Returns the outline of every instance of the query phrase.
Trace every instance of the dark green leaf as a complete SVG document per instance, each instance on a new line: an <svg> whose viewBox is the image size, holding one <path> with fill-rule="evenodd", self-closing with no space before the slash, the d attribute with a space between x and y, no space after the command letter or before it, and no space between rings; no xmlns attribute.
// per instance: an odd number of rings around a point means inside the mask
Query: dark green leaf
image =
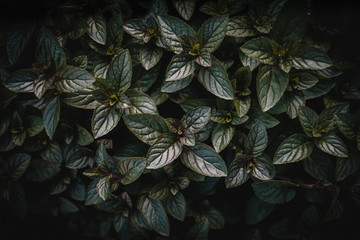
<svg viewBox="0 0 360 240"><path fill-rule="evenodd" d="M336 123L336 124L341 132L345 135L344 136L351 140L355 140L356 139L356 135L357 123L356 119L352 114L348 113L343 113L337 114L335 113L334 115Z"/></svg>
<svg viewBox="0 0 360 240"><path fill-rule="evenodd" d="M228 145L233 137L235 131L235 127L234 127L229 124L219 124L213 129L211 137L212 144L216 152L218 152L218 153L225 149Z"/></svg>
<svg viewBox="0 0 360 240"><path fill-rule="evenodd" d="M223 15L221 16L215 16L205 21L197 33L197 36L199 40L202 47L203 48L207 50L211 53L215 51L220 45L222 41L225 36L226 31L229 18L228 15Z"/></svg>
<svg viewBox="0 0 360 240"><path fill-rule="evenodd" d="M206 176L215 177L224 177L227 175L227 171L225 163L221 156L215 152L212 148L205 144L200 143L194 146L184 147L183 152L180 156L182 163L191 169L198 173Z"/></svg>
<svg viewBox="0 0 360 240"><path fill-rule="evenodd" d="M256 80L256 86L259 103L261 107L262 111L266 111L273 107L280 99L284 93L288 84L289 80L289 74L281 70L279 66L264 66L259 69L258 74Z"/></svg>
<svg viewBox="0 0 360 240"><path fill-rule="evenodd" d="M47 65L50 63L54 63L56 68L57 69L58 69L66 64L66 58L65 53L59 42L56 38L46 27L42 26L40 30L40 34L38 39L37 48L37 53L36 57L37 61L38 62L42 64Z"/></svg>
<svg viewBox="0 0 360 240"><path fill-rule="evenodd" d="M156 141L154 143L150 148L147 155L147 160L148 164L147 169L156 169L161 168L169 164L173 161L181 154L182 150L183 147L181 143L174 135L170 134L164 134Z"/></svg>
<svg viewBox="0 0 360 240"><path fill-rule="evenodd" d="M317 113L311 109L305 106L300 106L298 112L298 116L303 129L306 135L310 137L313 137L313 130L317 128L319 121L319 117Z"/></svg>
<svg viewBox="0 0 360 240"><path fill-rule="evenodd" d="M228 100L232 100L234 96L233 90L226 71L221 63L217 59L213 58L212 60L212 64L211 66L206 68L204 67L200 67L199 71L197 73L197 77L201 84L210 92L220 98L222 98Z"/></svg>
<svg viewBox="0 0 360 240"><path fill-rule="evenodd" d="M211 108L209 107L198 107L188 112L182 117L180 121L184 124L186 128L190 130L190 132L195 133L199 132L208 122L210 120L211 114Z"/></svg>
<svg viewBox="0 0 360 240"><path fill-rule="evenodd" d="M99 104L95 99L91 93L87 92L75 92L71 93L66 93L62 94L62 101L66 104L77 108L90 109L95 109Z"/></svg>
<svg viewBox="0 0 360 240"><path fill-rule="evenodd" d="M204 240L208 239L209 225L209 223L207 219L203 220L194 224L187 233L185 239L188 240Z"/></svg>
<svg viewBox="0 0 360 240"><path fill-rule="evenodd" d="M239 51L239 57L241 62L244 66L248 66L250 69L252 71L261 64L260 63L260 62L250 57L245 54L240 50Z"/></svg>
<svg viewBox="0 0 360 240"><path fill-rule="evenodd" d="M278 204L288 202L292 200L295 196L296 195L295 184L286 181L282 181L270 180L271 181L266 181L252 184L252 187L256 195L262 200L266 202L274 204Z"/></svg>
<svg viewBox="0 0 360 240"><path fill-rule="evenodd" d="M117 169L123 176L122 180L121 178L121 183L125 185L132 183L140 177L146 166L146 159L141 157L129 157L131 158L126 158L119 161L117 165Z"/></svg>
<svg viewBox="0 0 360 240"><path fill-rule="evenodd" d="M153 114L157 114L158 112L156 105L152 98L146 94L142 92L132 89L128 89L125 94L128 97L131 104L128 110L130 114L145 113Z"/></svg>
<svg viewBox="0 0 360 240"><path fill-rule="evenodd" d="M55 163L60 166L62 163L64 158L62 149L59 143L54 141L51 141L51 142L47 144L45 149L40 152L40 155L42 159Z"/></svg>
<svg viewBox="0 0 360 240"><path fill-rule="evenodd" d="M347 149L346 146L342 140L336 135L332 133L328 133L318 138L317 137L314 141L317 147L321 150L329 154L339 157L347 157L348 155Z"/></svg>
<svg viewBox="0 0 360 240"><path fill-rule="evenodd" d="M196 0L173 0L173 2L174 6L177 11L185 20L189 20L193 14L195 9L196 4Z"/></svg>
<svg viewBox="0 0 360 240"><path fill-rule="evenodd" d="M29 41L34 29L34 26L32 22L19 22L12 24L7 34L6 43L6 48L8 56L9 61L11 65L14 65L23 52Z"/></svg>
<svg viewBox="0 0 360 240"><path fill-rule="evenodd" d="M100 196L97 190L97 185L99 181L99 178L95 178L97 179L92 180L88 186L87 187L86 192L85 205L93 205L101 203L104 201Z"/></svg>
<svg viewBox="0 0 360 240"><path fill-rule="evenodd" d="M304 106L305 106L305 100L306 102L304 95L301 91L294 91L286 95L284 101L286 106L287 104L287 113L290 118L293 119L297 117L299 109L299 107Z"/></svg>
<svg viewBox="0 0 360 240"><path fill-rule="evenodd" d="M276 48L276 44L273 40L266 37L259 37L261 38L256 38L249 41L248 41L240 47L240 49L244 54L253 59L262 63L268 64L272 65L276 63L277 59L277 57L274 53L274 52Z"/></svg>
<svg viewBox="0 0 360 240"><path fill-rule="evenodd" d="M114 45L114 48L118 48L122 45L121 44L123 37L123 20L121 14L116 14L118 15L114 15L109 21L107 25L107 37L108 45Z"/></svg>
<svg viewBox="0 0 360 240"><path fill-rule="evenodd" d="M234 102L235 108L239 117L244 117L248 112L250 108L251 104L251 100L250 96L239 97L235 96L234 98Z"/></svg>
<svg viewBox="0 0 360 240"><path fill-rule="evenodd" d="M255 36L256 34L256 32L252 25L251 21L250 21L249 17L245 16L236 16L234 17L229 19L229 21L227 27L226 35L228 36L235 37L248 37Z"/></svg>
<svg viewBox="0 0 360 240"><path fill-rule="evenodd" d="M241 156L236 156L236 157L229 166L228 175L225 179L225 182L226 188L231 188L236 187L244 183L248 180L249 176L247 172L247 161L241 158Z"/></svg>
<svg viewBox="0 0 360 240"><path fill-rule="evenodd" d="M27 92L33 92L33 84L35 80L39 77L40 73L40 72L32 70L20 70L15 72L8 78L7 78L4 84L5 87L14 92L18 92L22 93Z"/></svg>
<svg viewBox="0 0 360 240"><path fill-rule="evenodd" d="M163 14L167 14L168 8L165 0L154 0L151 7L149 11L149 13L155 16Z"/></svg>
<svg viewBox="0 0 360 240"><path fill-rule="evenodd" d="M280 122L275 118L269 114L261 111L260 109L250 109L248 113L246 114L249 116L249 120L245 123L249 129L258 122L261 122L268 130L268 128L272 128L278 125Z"/></svg>
<svg viewBox="0 0 360 240"><path fill-rule="evenodd" d="M96 152L95 156L95 160L99 167L106 170L107 168L108 170L108 160L109 156L108 155L104 144L102 142L97 149Z"/></svg>
<svg viewBox="0 0 360 240"><path fill-rule="evenodd" d="M16 153L8 158L8 166L9 172L11 176L12 180L14 180L15 181L20 179L23 175L27 169L30 163L31 156L27 154L23 153Z"/></svg>
<svg viewBox="0 0 360 240"><path fill-rule="evenodd" d="M55 83L58 88L63 92L68 92L83 91L90 90L94 87L91 85L95 82L95 78L88 72L81 68L67 65L65 66L64 66L56 72L56 77L57 81Z"/></svg>
<svg viewBox="0 0 360 240"><path fill-rule="evenodd" d="M78 124L75 124L77 130L77 134L76 143L80 145L85 146L91 144L94 140L94 139L90 132L85 128Z"/></svg>
<svg viewBox="0 0 360 240"><path fill-rule="evenodd" d="M167 212L176 219L181 220L179 221L184 221L185 216L186 212L186 200L182 193L181 192L177 192L175 195L171 194L165 199L162 202Z"/></svg>
<svg viewBox="0 0 360 240"><path fill-rule="evenodd" d="M148 70L155 66L160 60L163 54L163 50L161 48L148 46L146 45L147 46L143 46L140 50L140 61L143 67L147 70Z"/></svg>
<svg viewBox="0 0 360 240"><path fill-rule="evenodd" d="M91 152L89 149L83 148L85 149L81 149L75 152L67 159L66 158L65 166L72 169L80 169L86 167L91 161Z"/></svg>
<svg viewBox="0 0 360 240"><path fill-rule="evenodd" d="M335 177L336 181L342 181L355 172L359 169L360 165L359 157L359 152L357 151L350 151L349 153L349 157L347 158L337 158L336 162L335 173Z"/></svg>
<svg viewBox="0 0 360 240"><path fill-rule="evenodd" d="M304 159L308 157L312 152L314 148L314 146L313 142L308 139L304 134L293 134L282 142L278 148L274 156L273 163L276 164L283 164L296 162Z"/></svg>
<svg viewBox="0 0 360 240"><path fill-rule="evenodd" d="M334 81L330 80L325 80L318 82L318 83L310 88L303 91L304 94L306 99L313 99L321 96L327 94L330 90L334 88L336 84Z"/></svg>
<svg viewBox="0 0 360 240"><path fill-rule="evenodd" d="M151 199L145 196L141 196L138 201L137 206L137 207L142 214L148 224L158 233L164 236L169 236L170 232L170 228L168 220L167 215L161 201L157 200Z"/></svg>
<svg viewBox="0 0 360 240"><path fill-rule="evenodd" d="M326 54L315 48L304 48L300 50L292 57L291 63L294 68L299 69L306 69L315 70L324 69L329 67L333 64L331 60Z"/></svg>
<svg viewBox="0 0 360 240"><path fill-rule="evenodd" d="M94 138L98 138L108 133L113 129L114 129L120 120L122 114L120 109L115 106L105 105L101 105L97 107L94 110L92 117L92 132L94 136Z"/></svg>
<svg viewBox="0 0 360 240"><path fill-rule="evenodd" d="M60 170L59 164L38 158L34 158L36 159L32 159L27 171L25 175L27 179L28 179L35 182L40 182L48 180L54 177Z"/></svg>
<svg viewBox="0 0 360 240"><path fill-rule="evenodd" d="M188 77L174 81L164 81L161 86L161 92L167 93L171 93L176 92L185 88L190 84L192 80L194 75L193 74Z"/></svg>
<svg viewBox="0 0 360 240"><path fill-rule="evenodd" d="M135 135L137 137L142 141L147 144L152 145L163 133L170 132L165 120L161 116L152 114L135 114L133 115L126 115L123 117L124 121L127 126Z"/></svg>
<svg viewBox="0 0 360 240"><path fill-rule="evenodd" d="M184 78L188 77L196 70L196 66L197 66L194 61L192 56L187 54L178 54L180 55L175 55L171 60L167 68L166 72L165 81L170 81L181 80Z"/></svg>
<svg viewBox="0 0 360 240"><path fill-rule="evenodd" d="M43 118L45 128L46 132L51 140L58 124L60 117L60 100L58 96L57 96L47 104L46 108L44 109Z"/></svg>
<svg viewBox="0 0 360 240"><path fill-rule="evenodd" d="M319 114L319 122L323 122L327 120L335 120L335 114L339 114L348 113L350 108L350 104L348 102L344 102L344 103L335 104L335 105L324 110Z"/></svg>
<svg viewBox="0 0 360 240"><path fill-rule="evenodd" d="M251 154L255 157L260 156L267 146L268 142L268 138L265 126L261 123L256 123L251 129L247 138L246 137L244 148L245 146L245 152Z"/></svg>
<svg viewBox="0 0 360 240"><path fill-rule="evenodd" d="M272 179L275 175L275 168L272 163L271 159L265 154L261 154L253 160L253 164L254 166L252 172L251 171L252 176L258 179L263 180L268 180Z"/></svg>
<svg viewBox="0 0 360 240"><path fill-rule="evenodd" d="M307 26L306 6L304 2L300 1L288 1L284 6L277 17L271 32L271 37L275 39L278 42L282 44L288 42L294 38L301 40L306 30Z"/></svg>
<svg viewBox="0 0 360 240"><path fill-rule="evenodd" d="M309 73L302 73L298 75L297 74L298 81L297 85L298 83L297 89L299 90L303 90L308 89L312 87L316 84L317 84L319 80L313 75Z"/></svg>
<svg viewBox="0 0 360 240"><path fill-rule="evenodd" d="M157 17L158 19L159 25L161 32L161 34L165 41L173 51L177 54L181 53L183 50L181 43L178 37L176 36L183 35L189 35L193 37L195 36L195 33L193 29L187 24L181 20L175 17L162 15Z"/></svg>
<svg viewBox="0 0 360 240"><path fill-rule="evenodd" d="M106 27L106 20L102 13L99 11L98 11L87 19L87 22L90 27L89 26L88 33L89 37L96 42L100 44L105 45L106 41L107 32Z"/></svg>
<svg viewBox="0 0 360 240"><path fill-rule="evenodd" d="M321 151L317 149L315 149L311 155L307 158L304 161L304 169L312 176L316 179L321 180L325 180L330 181L333 179L334 171L334 167L332 162L328 155Z"/></svg>
<svg viewBox="0 0 360 240"><path fill-rule="evenodd" d="M111 175L108 175L110 176L101 177L96 185L96 189L99 195L104 201L109 197L110 189L110 181Z"/></svg>
<svg viewBox="0 0 360 240"><path fill-rule="evenodd" d="M122 92L126 91L130 86L131 83L132 73L131 57L129 51L130 50L124 50L115 57L110 64L109 68L106 75L106 82L107 86L116 90Z"/></svg>
<svg viewBox="0 0 360 240"><path fill-rule="evenodd" d="M133 19L125 22L124 27L123 27L126 32L133 37L139 39L143 40L148 35L147 28L145 21L141 19Z"/></svg>
<svg viewBox="0 0 360 240"><path fill-rule="evenodd" d="M253 195L250 199L246 207L245 216L245 217L247 224L253 225L258 223L262 221L271 214L275 206L274 204L271 204L264 201L260 199L255 195Z"/></svg>
<svg viewBox="0 0 360 240"><path fill-rule="evenodd" d="M67 33L70 39L74 40L78 39L89 30L89 26L86 21L82 18L76 18L78 19L74 22L73 29Z"/></svg>

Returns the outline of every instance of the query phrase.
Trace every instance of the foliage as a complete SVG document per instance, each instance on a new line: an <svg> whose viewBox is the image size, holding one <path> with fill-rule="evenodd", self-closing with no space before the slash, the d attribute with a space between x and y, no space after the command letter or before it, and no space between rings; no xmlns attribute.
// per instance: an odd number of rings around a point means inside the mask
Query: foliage
<svg viewBox="0 0 360 240"><path fill-rule="evenodd" d="M61 233L79 238L102 239L231 239L235 236L244 239L316 239L334 234L343 226L353 231L349 217L360 203L360 127L360 96L359 59L341 50L348 47L338 38L346 34L327 21L318 4L300 0L213 1L179 0L129 1L121 0L91 1L69 1L42 2L43 16L35 19L28 15L12 18L0 33L2 56L0 60L0 191L2 210L14 219L31 219L35 216L56 216L63 217L66 231ZM326 232L322 231L334 225L338 226Z"/></svg>

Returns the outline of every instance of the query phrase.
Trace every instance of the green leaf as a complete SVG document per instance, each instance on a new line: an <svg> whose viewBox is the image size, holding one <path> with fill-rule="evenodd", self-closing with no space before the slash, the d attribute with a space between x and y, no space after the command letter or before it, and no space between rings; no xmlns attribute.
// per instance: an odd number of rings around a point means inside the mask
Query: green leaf
<svg viewBox="0 0 360 240"><path fill-rule="evenodd" d="M76 143L82 146L85 146L91 144L94 140L94 139L90 132L85 128L78 124L75 124L77 131Z"/></svg>
<svg viewBox="0 0 360 240"><path fill-rule="evenodd" d="M166 72L165 81L173 81L185 78L189 76L195 71L197 66L194 61L192 56L187 54L182 53L184 54L175 55L171 60L167 68Z"/></svg>
<svg viewBox="0 0 360 240"><path fill-rule="evenodd" d="M228 175L225 179L225 182L226 188L233 188L239 186L247 181L250 177L247 171L247 160L242 159L241 156L236 156L236 157L231 163L228 170Z"/></svg>
<svg viewBox="0 0 360 240"><path fill-rule="evenodd" d="M11 65L14 65L22 54L30 39L34 30L34 24L31 22L22 21L24 22L17 22L12 24L7 34L6 41L6 48L9 61Z"/></svg>
<svg viewBox="0 0 360 240"><path fill-rule="evenodd" d="M31 181L38 182L42 182L50 179L54 177L60 170L59 164L52 162L39 158L34 158L36 159L32 159L28 168L25 175L27 179Z"/></svg>
<svg viewBox="0 0 360 240"><path fill-rule="evenodd" d="M188 77L174 81L164 81L161 86L161 92L166 93L172 93L176 92L185 88L190 84L192 80L194 75L193 74Z"/></svg>
<svg viewBox="0 0 360 240"><path fill-rule="evenodd" d="M318 70L327 68L333 65L331 60L326 54L319 50L315 48L301 48L303 49L298 50L296 54L292 57L291 64L291 65L297 69L303 69Z"/></svg>
<svg viewBox="0 0 360 240"><path fill-rule="evenodd" d="M260 62L250 57L245 54L240 50L239 51L239 56L240 60L243 65L244 66L248 66L252 72L255 68L256 68L261 64Z"/></svg>
<svg viewBox="0 0 360 240"><path fill-rule="evenodd" d="M140 65L138 65L134 66L133 71L131 83L131 87L129 88L145 92L149 90L156 81L159 75L160 69L160 64L159 64L154 67L148 70L146 70Z"/></svg>
<svg viewBox="0 0 360 240"><path fill-rule="evenodd" d="M205 176L216 177L224 177L227 175L227 171L225 163L221 156L215 152L212 148L205 144L200 143L194 146L184 147L183 152L180 156L182 163L188 167L196 172Z"/></svg>
<svg viewBox="0 0 360 240"><path fill-rule="evenodd" d="M308 157L312 152L314 148L314 146L313 142L308 139L304 134L300 134L296 133L285 139L280 145L276 151L273 161L274 164L283 164L296 162L304 159Z"/></svg>
<svg viewBox="0 0 360 240"><path fill-rule="evenodd" d="M123 118L125 123L131 132L135 133L135 136L145 143L151 145L164 133L170 132L165 120L160 115L151 114L135 114L133 115L125 115Z"/></svg>
<svg viewBox="0 0 360 240"><path fill-rule="evenodd" d="M109 68L106 75L106 82L107 86L116 90L120 92L124 92L130 87L132 75L132 71L131 58L129 51L130 50L124 50L115 57L110 64Z"/></svg>
<svg viewBox="0 0 360 240"><path fill-rule="evenodd" d="M250 109L248 113L246 114L249 116L249 120L245 123L247 128L249 128L249 129L258 122L261 122L268 130L268 128L272 128L276 126L280 123L278 120L269 114L261 111L260 109Z"/></svg>
<svg viewBox="0 0 360 240"><path fill-rule="evenodd" d="M326 180L331 182L333 179L334 172L334 168L333 164L331 160L327 154L317 149L315 149L311 155L307 158L304 161L304 168L306 172L307 172L316 179L321 180Z"/></svg>
<svg viewBox="0 0 360 240"><path fill-rule="evenodd" d="M91 93L87 92L75 92L71 93L63 93L62 96L62 101L66 104L77 108L88 109L95 109L99 104L95 99Z"/></svg>
<svg viewBox="0 0 360 240"><path fill-rule="evenodd" d="M128 97L131 104L129 108L126 110L128 110L130 114L145 113L153 114L157 114L158 112L156 105L152 98L143 92L132 89L128 89L125 93L127 97Z"/></svg>
<svg viewBox="0 0 360 240"><path fill-rule="evenodd" d="M190 19L194 12L196 5L196 0L173 0L173 4L178 13L182 16L181 17L188 21Z"/></svg>
<svg viewBox="0 0 360 240"><path fill-rule="evenodd" d="M210 52L206 49L201 49L200 52L200 54L196 57L194 61L199 65L203 67L210 67L211 65L211 56Z"/></svg>
<svg viewBox="0 0 360 240"><path fill-rule="evenodd" d="M151 199L143 195L139 199L137 203L137 208L142 214L146 221L154 230L155 231L161 235L165 236L169 236L170 232L170 228L169 223L166 212L161 202L162 201Z"/></svg>
<svg viewBox="0 0 360 240"><path fill-rule="evenodd" d="M33 85L35 80L39 77L40 73L40 72L32 70L20 70L15 72L8 78L7 78L4 84L5 87L14 92L24 93L27 92L33 92Z"/></svg>
<svg viewBox="0 0 360 240"><path fill-rule="evenodd" d="M114 45L114 48L119 48L121 45L123 37L123 19L121 14L116 14L110 19L107 25L107 40L108 44L106 45Z"/></svg>
<svg viewBox="0 0 360 240"><path fill-rule="evenodd" d="M319 121L319 117L317 113L311 109L305 106L300 106L298 112L298 116L303 129L306 135L310 137L313 137L313 130L317 128Z"/></svg>
<svg viewBox="0 0 360 240"><path fill-rule="evenodd" d="M36 49L37 52L36 57L36 61L42 64L48 65L49 63L53 63L55 64L55 68L58 69L66 64L66 56L64 51L60 44L53 34L46 27L42 26L40 29L40 31Z"/></svg>
<svg viewBox="0 0 360 240"><path fill-rule="evenodd" d="M253 225L259 223L269 216L273 210L275 206L274 204L271 204L260 199L255 195L253 195L247 204L245 214L246 223L250 225Z"/></svg>
<svg viewBox="0 0 360 240"><path fill-rule="evenodd" d="M64 158L62 149L59 143L57 142L51 141L51 142L47 144L45 149L42 151L40 153L41 158L50 162L53 162L59 165L59 166L62 165L63 160Z"/></svg>
<svg viewBox="0 0 360 240"><path fill-rule="evenodd" d="M306 6L304 2L300 1L289 1L288 3L287 1L277 17L272 29L271 33L271 37L281 44L288 42L293 38L297 38L301 40L306 30L307 26Z"/></svg>
<svg viewBox="0 0 360 240"><path fill-rule="evenodd" d="M228 15L223 15L221 16L215 16L205 21L202 25L197 33L197 38L199 39L201 47L207 50L211 53L215 51L220 45L225 36L227 26L229 19Z"/></svg>
<svg viewBox="0 0 360 240"><path fill-rule="evenodd" d="M198 107L188 112L181 118L180 122L183 123L190 132L195 133L199 132L208 122L210 120L211 114L211 108L209 107Z"/></svg>
<svg viewBox="0 0 360 240"><path fill-rule="evenodd" d="M99 11L98 11L87 19L87 22L90 27L89 26L88 33L89 37L96 42L105 46L107 33L106 28L106 20L102 13Z"/></svg>
<svg viewBox="0 0 360 240"><path fill-rule="evenodd" d="M328 133L326 134L325 134L319 138L315 138L314 141L317 147L324 152L334 156L341 157L348 157L348 154L346 146L344 142L338 136L333 133Z"/></svg>
<svg viewBox="0 0 360 240"><path fill-rule="evenodd" d="M162 202L164 207L168 213L176 219L181 221L185 221L184 220L186 213L186 200L182 193L181 192L177 192L175 195L171 194L165 199Z"/></svg>
<svg viewBox="0 0 360 240"><path fill-rule="evenodd" d="M335 104L335 105L324 110L319 114L319 122L323 122L327 120L335 120L335 114L339 114L348 113L350 109L350 105L348 102L344 102L344 103Z"/></svg>
<svg viewBox="0 0 360 240"><path fill-rule="evenodd" d="M84 168L93 160L91 157L92 151L88 150L90 149L83 148L73 153L70 157L66 159L65 164L66 167L72 169L80 169Z"/></svg>
<svg viewBox="0 0 360 240"><path fill-rule="evenodd" d="M195 33L193 29L187 24L181 20L175 17L163 15L159 16L157 16L162 37L163 37L165 41L173 51L177 54L181 53L183 50L181 43L178 37L180 35L189 35L193 37L195 36Z"/></svg>
<svg viewBox="0 0 360 240"><path fill-rule="evenodd" d="M235 131L235 127L231 126L233 125L225 124L219 124L213 129L211 137L212 144L216 152L218 153L225 149L228 145L233 137Z"/></svg>
<svg viewBox="0 0 360 240"><path fill-rule="evenodd" d="M145 21L141 19L133 19L126 21L123 28L128 34L137 39L139 39L144 40L147 35L148 35L147 28Z"/></svg>
<svg viewBox="0 0 360 240"><path fill-rule="evenodd" d="M124 176L121 180L121 183L125 185L129 184L135 181L140 177L144 170L146 166L146 159L141 157L131 157L120 160L118 163L117 166L118 171Z"/></svg>
<svg viewBox="0 0 360 240"><path fill-rule="evenodd" d="M154 16L155 16L163 14L167 14L168 10L168 8L165 0L154 0L149 11L149 15L150 14Z"/></svg>
<svg viewBox="0 0 360 240"><path fill-rule="evenodd" d="M154 143L149 149L147 155L147 160L148 164L147 169L156 169L161 168L169 164L173 161L181 154L183 146L179 140L174 135L170 134L164 134L156 141Z"/></svg>
<svg viewBox="0 0 360 240"><path fill-rule="evenodd" d="M248 112L250 108L251 104L251 100L250 96L240 97L235 96L234 99L234 103L236 111L239 117L244 117Z"/></svg>
<svg viewBox="0 0 360 240"><path fill-rule="evenodd" d="M271 180L269 181L265 181L257 183L252 183L252 187L257 197L258 197L262 200L269 203L276 204L285 203L290 201L295 197L296 193L295 187L296 185L292 183L285 181L281 181Z"/></svg>
<svg viewBox="0 0 360 240"><path fill-rule="evenodd" d="M110 175L103 177L99 179L98 183L96 185L96 190L101 198L105 201L109 196L110 192L110 181L111 175Z"/></svg>
<svg viewBox="0 0 360 240"><path fill-rule="evenodd" d="M277 60L277 56L274 53L274 52L276 48L276 44L272 39L265 37L259 37L261 38L256 38L248 41L240 47L240 49L244 54L253 59L262 63L271 65L275 64Z"/></svg>
<svg viewBox="0 0 360 240"><path fill-rule="evenodd" d="M236 37L251 37L256 35L257 34L255 30L252 25L251 21L248 16L236 16L231 18L230 17L227 27L226 34L227 36Z"/></svg>
<svg viewBox="0 0 360 240"><path fill-rule="evenodd" d="M95 82L95 78L88 72L81 68L68 65L64 66L56 72L56 77L57 81L55 83L58 88L63 92L67 92L84 91L88 90L89 92L93 87L93 83Z"/></svg>
<svg viewBox="0 0 360 240"><path fill-rule="evenodd" d="M245 146L245 152L251 154L255 157L260 156L267 146L268 142L268 138L265 126L264 125L260 123L256 123L251 129L245 141L244 148Z"/></svg>
<svg viewBox="0 0 360 240"><path fill-rule="evenodd" d="M97 149L96 152L95 156L95 160L99 167L106 170L107 168L108 170L108 158L109 158L104 144L102 142Z"/></svg>
<svg viewBox="0 0 360 240"><path fill-rule="evenodd" d="M97 107L94 110L92 117L92 132L94 136L94 138L98 138L107 134L108 133L113 129L114 129L120 120L122 114L120 109L114 106L106 105L101 105Z"/></svg>
<svg viewBox="0 0 360 240"><path fill-rule="evenodd" d="M68 33L69 38L73 40L79 39L84 34L89 30L89 26L86 21L82 18L78 17L74 23L73 27Z"/></svg>
<svg viewBox="0 0 360 240"><path fill-rule="evenodd" d="M345 137L351 140L355 140L356 139L356 135L357 123L356 119L353 114L347 113L343 113L337 114L335 113L334 115L336 123L336 124Z"/></svg>
<svg viewBox="0 0 360 240"><path fill-rule="evenodd" d="M288 84L289 80L289 74L281 70L279 66L264 66L259 69L256 80L256 86L259 103L261 107L262 111L266 111L273 107L280 99L284 93Z"/></svg>
<svg viewBox="0 0 360 240"><path fill-rule="evenodd" d="M166 180L162 180L151 188L149 192L149 198L157 200L162 200L166 198L170 195L171 195L170 188L168 185L168 183Z"/></svg>
<svg viewBox="0 0 360 240"><path fill-rule="evenodd" d="M350 151L349 153L349 157L347 158L338 158L336 159L335 176L336 181L342 181L346 179L349 176L354 173L359 169L360 165L359 157L359 152L357 151Z"/></svg>
<svg viewBox="0 0 360 240"><path fill-rule="evenodd" d="M299 79L298 82L297 90L303 90L308 89L312 87L316 84L317 84L319 80L313 75L309 73L301 73L296 77Z"/></svg>
<svg viewBox="0 0 360 240"><path fill-rule="evenodd" d="M304 106L305 106L305 100L306 102L304 95L301 91L294 91L290 93L285 95L284 102L287 107L287 111L286 112L291 119L293 119L297 117L299 109L299 107Z"/></svg>
<svg viewBox="0 0 360 240"><path fill-rule="evenodd" d="M304 90L303 91L304 94L306 99L312 99L317 98L326 94L332 89L334 88L336 84L334 81L330 80L324 80L317 83L317 84L308 89Z"/></svg>
<svg viewBox="0 0 360 240"><path fill-rule="evenodd" d="M140 49L140 61L142 66L147 70L148 70L154 67L160 60L163 54L163 50L162 49L158 47L154 47L146 45Z"/></svg>
<svg viewBox="0 0 360 240"><path fill-rule="evenodd" d="M200 240L204 240L208 239L209 225L209 223L207 219L203 220L194 224L189 230L186 235L186 240L194 240L192 239Z"/></svg>
<svg viewBox="0 0 360 240"><path fill-rule="evenodd" d="M26 132L27 136L32 137L37 135L43 131L44 127L44 123L41 117L33 115L30 115L25 118L24 127L26 128Z"/></svg>
<svg viewBox="0 0 360 240"><path fill-rule="evenodd" d="M216 96L220 98L228 100L233 100L234 96L233 90L226 71L221 63L221 62L214 58L212 60L212 64L211 66L206 68L204 67L199 67L199 69L197 73L197 77L201 84L210 92Z"/></svg>
<svg viewBox="0 0 360 240"><path fill-rule="evenodd" d="M180 103L180 107L186 112L188 112L195 108L203 106L214 107L215 103L216 102L212 99L203 99L199 98L197 99L188 99Z"/></svg>
<svg viewBox="0 0 360 240"><path fill-rule="evenodd" d="M23 153L16 153L8 158L8 170L12 180L16 181L20 179L24 174L28 167L30 163L31 157L31 155Z"/></svg>
<svg viewBox="0 0 360 240"><path fill-rule="evenodd" d="M265 154L261 154L253 160L254 167L251 173L253 177L254 177L261 180L268 180L272 179L275 175L275 168L272 163L271 159Z"/></svg>
<svg viewBox="0 0 360 240"><path fill-rule="evenodd" d="M46 132L51 140L58 124L60 117L60 100L58 96L57 96L48 103L44 110L43 115L43 119Z"/></svg>
<svg viewBox="0 0 360 240"><path fill-rule="evenodd" d="M100 196L97 190L97 185L99 181L99 178L95 178L97 179L92 180L89 185L88 185L86 190L85 205L93 205L101 203L104 201Z"/></svg>

